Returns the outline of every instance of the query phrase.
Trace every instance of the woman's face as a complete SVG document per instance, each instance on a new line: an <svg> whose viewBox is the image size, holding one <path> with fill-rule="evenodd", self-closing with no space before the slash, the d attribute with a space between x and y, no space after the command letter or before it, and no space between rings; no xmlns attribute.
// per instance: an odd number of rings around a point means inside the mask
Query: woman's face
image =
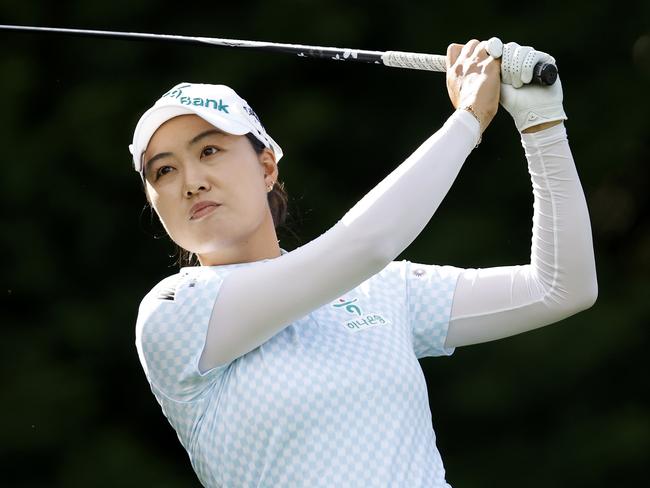
<svg viewBox="0 0 650 488"><path fill-rule="evenodd" d="M217 252L225 248L234 248L253 240L253 235L272 219L267 200L267 186L277 181L277 165L272 151L268 150L258 155L246 137L224 133L196 115L183 115L171 119L158 128L151 139L144 156L146 193L168 234L180 247L199 255Z"/></svg>

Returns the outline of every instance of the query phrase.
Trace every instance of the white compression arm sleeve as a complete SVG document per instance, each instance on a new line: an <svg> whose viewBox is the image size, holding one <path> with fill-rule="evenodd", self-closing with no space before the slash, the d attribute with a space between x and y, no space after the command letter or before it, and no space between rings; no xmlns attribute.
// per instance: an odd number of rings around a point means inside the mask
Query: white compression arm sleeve
<svg viewBox="0 0 650 488"><path fill-rule="evenodd" d="M539 327L562 319L592 305L597 296L597 283L589 217L584 196L570 150L564 125L559 125L536 133L522 134L522 144L525 150L533 187L534 201L533 231L530 265L479 269L467 269L462 272L457 283L446 342L447 347L460 346L502 338Z"/></svg>
<svg viewBox="0 0 650 488"><path fill-rule="evenodd" d="M280 257L251 266L236 268L224 279L215 302L200 366L202 371L230 361L257 347L292 322L338 297L383 269L410 244L427 224L451 186L464 162L479 138L479 124L469 112L461 110L455 112L437 132L363 198L334 226L316 239ZM255 306L249 305L253 297Z"/></svg>

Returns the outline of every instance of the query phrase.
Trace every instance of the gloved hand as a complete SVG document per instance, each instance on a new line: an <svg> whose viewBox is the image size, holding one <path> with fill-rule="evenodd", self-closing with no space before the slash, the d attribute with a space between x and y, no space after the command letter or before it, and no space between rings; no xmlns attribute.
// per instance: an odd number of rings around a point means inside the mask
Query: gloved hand
<svg viewBox="0 0 650 488"><path fill-rule="evenodd" d="M513 118L517 129L521 132L530 127L544 123L567 119L562 103L563 97L561 82L559 76L554 84L550 86L530 85L534 66L539 62L549 62L555 64L555 59L546 53L538 51L528 46L521 46L513 42L503 45L498 38L493 38L489 41L487 51L495 58L501 57L501 80L500 103L510 114Z"/></svg>

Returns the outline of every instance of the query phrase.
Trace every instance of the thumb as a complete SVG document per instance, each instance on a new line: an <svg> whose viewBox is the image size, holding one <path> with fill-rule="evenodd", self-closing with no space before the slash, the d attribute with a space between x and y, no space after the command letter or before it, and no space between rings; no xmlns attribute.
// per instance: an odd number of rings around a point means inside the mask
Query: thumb
<svg viewBox="0 0 650 488"><path fill-rule="evenodd" d="M496 59L501 58L503 51L503 44L501 40L497 37L492 37L487 41L486 50L490 56Z"/></svg>

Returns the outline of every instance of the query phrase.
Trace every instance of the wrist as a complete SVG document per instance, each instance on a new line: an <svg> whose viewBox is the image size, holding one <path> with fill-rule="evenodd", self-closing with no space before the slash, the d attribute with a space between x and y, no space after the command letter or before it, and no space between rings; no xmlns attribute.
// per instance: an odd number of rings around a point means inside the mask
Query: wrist
<svg viewBox="0 0 650 488"><path fill-rule="evenodd" d="M559 105L554 104L545 106L529 107L523 108L515 112L510 112L515 122L517 129L520 133L527 133L528 129L534 128L532 132L543 130L557 123L568 119L561 104Z"/></svg>
<svg viewBox="0 0 650 488"><path fill-rule="evenodd" d="M481 143L482 139L482 134L484 130L480 117L477 114L471 104L464 106L457 109L458 110L462 110L469 113L475 119L478 124L479 128L479 135L478 140L475 146L476 148Z"/></svg>
<svg viewBox="0 0 650 488"><path fill-rule="evenodd" d="M552 121L543 123L533 126L527 128L522 131L522 133L534 133L557 125L561 123L562 121L563 120L559 120L555 121Z"/></svg>

